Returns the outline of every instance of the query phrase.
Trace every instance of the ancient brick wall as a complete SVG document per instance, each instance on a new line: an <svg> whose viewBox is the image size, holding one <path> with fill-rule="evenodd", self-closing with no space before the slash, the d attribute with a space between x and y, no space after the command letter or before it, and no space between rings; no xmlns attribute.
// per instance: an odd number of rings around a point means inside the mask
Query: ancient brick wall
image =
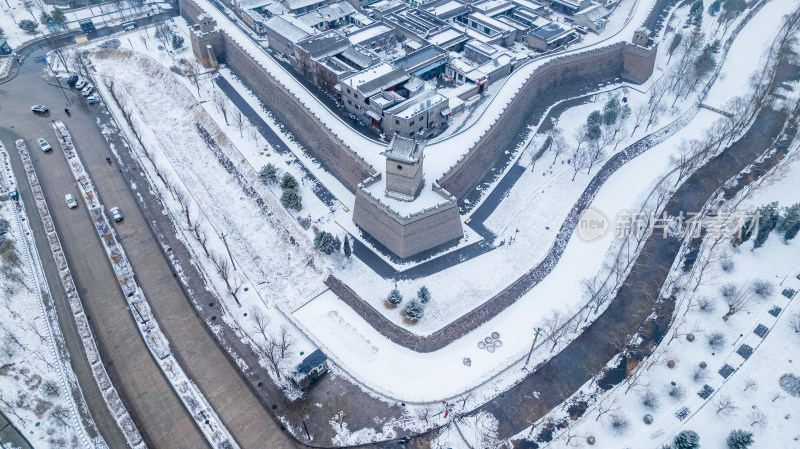
<svg viewBox="0 0 800 449"><path fill-rule="evenodd" d="M355 192L359 183L370 176L374 171L366 162L355 154L323 125L292 95L285 90L237 44L225 32L220 32L224 54L217 56L227 62L229 67L251 90L270 111L279 123L287 127L299 144L319 163L330 172L351 191ZM181 14L193 23L201 12L191 0L180 0Z"/></svg>
<svg viewBox="0 0 800 449"><path fill-rule="evenodd" d="M657 50L657 45L654 45L650 48L644 48L632 45L627 45L623 54L623 71L621 75L622 78L637 84L642 84L652 75L655 63L655 57Z"/></svg>
<svg viewBox="0 0 800 449"><path fill-rule="evenodd" d="M179 0L178 5L179 3L180 12L181 16L188 21L193 24L197 24L198 22L197 17L203 13L193 2L185 0Z"/></svg>
<svg viewBox="0 0 800 449"><path fill-rule="evenodd" d="M270 111L277 121L288 128L300 145L325 168L335 176L349 189L355 193L358 184L371 175L372 171L368 164L358 157L338 139L329 134L329 130L323 125L293 96L287 92L235 43L225 35L225 58L229 67L253 92Z"/></svg>
<svg viewBox="0 0 800 449"><path fill-rule="evenodd" d="M647 79L652 73L656 52L655 48L647 50L625 43L620 43L601 49L555 59L536 70L513 100L501 117L469 152L451 169L438 179L438 183L461 200L478 185L506 151L512 150L511 145L518 134L541 114L544 105L550 105L586 86L593 86L620 78L639 83Z"/></svg>
<svg viewBox="0 0 800 449"><path fill-rule="evenodd" d="M444 205L414 216L407 218L400 217L367 193L360 191L356 194L353 219L358 226L380 242L400 258L405 258L462 237L463 233L456 201L451 201Z"/></svg>

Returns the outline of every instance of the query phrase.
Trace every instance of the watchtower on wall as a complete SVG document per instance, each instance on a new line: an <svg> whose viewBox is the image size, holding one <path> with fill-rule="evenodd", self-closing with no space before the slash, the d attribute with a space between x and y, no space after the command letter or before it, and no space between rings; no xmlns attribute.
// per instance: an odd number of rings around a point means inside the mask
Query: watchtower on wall
<svg viewBox="0 0 800 449"><path fill-rule="evenodd" d="M635 31L631 42L636 45L640 46L645 47L649 46L650 40L650 31L645 27L640 27Z"/></svg>
<svg viewBox="0 0 800 449"><path fill-rule="evenodd" d="M424 183L423 174L423 152L425 145L425 141L420 141L395 135L386 151L382 153L386 158L386 194L393 198L408 201L413 201L419 193Z"/></svg>
<svg viewBox="0 0 800 449"><path fill-rule="evenodd" d="M202 14L197 18L198 22L197 26L200 32L205 33L213 32L216 26L216 21L212 18L206 14Z"/></svg>
<svg viewBox="0 0 800 449"><path fill-rule="evenodd" d="M212 67L216 68L218 65L218 56L222 55L223 51L223 45L220 33L216 28L216 21L211 17L204 13L199 15L196 19L198 23L192 27L190 37L193 53L200 63L205 67Z"/></svg>

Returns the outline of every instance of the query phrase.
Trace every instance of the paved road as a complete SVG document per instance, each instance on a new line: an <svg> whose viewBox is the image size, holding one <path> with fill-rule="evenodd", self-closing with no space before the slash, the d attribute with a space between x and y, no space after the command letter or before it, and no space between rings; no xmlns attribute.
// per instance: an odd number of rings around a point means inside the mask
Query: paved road
<svg viewBox="0 0 800 449"><path fill-rule="evenodd" d="M66 117L62 110L65 100L57 88L44 83L41 78L41 65L29 58L14 81L3 86L0 137L13 145L14 138L23 137L31 148L37 137L44 136L53 144L57 143L47 118L34 116L29 109L31 104L41 102L53 109L52 117L64 120L72 134L77 148L105 204L123 208L125 219L116 229L157 318L170 341L177 358L189 375L198 385L241 446L278 448L295 446L248 388L234 366L196 315L166 262L120 171L104 162L109 150L95 122L92 110L70 92L72 117ZM153 361L145 347L122 297L99 241L93 232L83 205L74 211L65 208L63 194L70 193L79 197L64 157L57 150L45 155L32 148L33 158L82 296L110 374L151 447L188 448L206 447L205 440ZM87 393L87 400L104 435L112 426L103 419L104 405ZM91 392L94 381L86 382L87 370L75 369L84 380L81 385ZM85 365L85 357L81 354L72 357ZM124 447L117 444L110 443L110 447Z"/></svg>
<svg viewBox="0 0 800 449"><path fill-rule="evenodd" d="M65 120L72 131L78 146L105 151L105 143L94 128L94 123L86 108L74 94L68 94L72 102L73 118L67 118L62 110L66 98L57 88L44 83L41 77L41 64L34 62L37 58L28 58L14 81L3 86L0 135L9 147L18 138L25 139L31 154L87 314L98 341L98 345L110 376L130 410L143 435L151 447L178 447L193 448L206 447L205 440L155 363L141 338L130 313L125 309L125 302L97 236L93 231L85 206L70 211L64 204L64 194L69 193L80 199L64 157L57 149L49 153L43 153L36 148L35 138L46 137L55 147L57 142L48 120L56 118ZM86 365L85 355L78 349L77 334L71 319L61 321L76 372L98 426L111 447L125 447L124 439L120 441L116 425L111 419ZM44 241L40 220L31 219L32 224L48 278L61 313L67 305L49 254L38 242ZM31 104L40 102L55 110L49 118L34 116L29 109ZM25 179L20 162L14 151L10 151L17 179ZM33 204L26 202L27 211L35 211ZM29 193L28 189L23 189L23 200Z"/></svg>
<svg viewBox="0 0 800 449"><path fill-rule="evenodd" d="M10 421L0 410L0 447L12 447L20 449L33 449L33 447L30 443L14 425Z"/></svg>

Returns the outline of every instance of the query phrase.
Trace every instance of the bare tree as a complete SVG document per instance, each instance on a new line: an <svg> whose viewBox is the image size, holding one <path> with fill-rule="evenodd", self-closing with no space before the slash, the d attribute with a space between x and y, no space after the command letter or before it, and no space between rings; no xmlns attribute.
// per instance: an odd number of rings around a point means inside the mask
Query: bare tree
<svg viewBox="0 0 800 449"><path fill-rule="evenodd" d="M690 34L681 40L680 49L680 57L673 68L671 75L671 80L670 90L676 90L678 84L686 79L686 76L693 67L692 61L694 61L699 53L702 49L705 42L705 35L699 28L695 28Z"/></svg>
<svg viewBox="0 0 800 449"><path fill-rule="evenodd" d="M672 327L671 337L668 344L677 338L685 337L690 334L697 334L700 330L699 324L695 322L689 327L685 316L682 316L676 320Z"/></svg>
<svg viewBox="0 0 800 449"><path fill-rule="evenodd" d="M750 289L746 288L741 288L733 295L725 297L726 302L728 306L728 312L722 317L724 321L727 321L731 316L740 311L744 310L748 310L754 301L754 295Z"/></svg>
<svg viewBox="0 0 800 449"><path fill-rule="evenodd" d="M559 156L565 152L566 148L566 143L563 136L563 131L559 128L554 126L545 132L547 136L550 141L550 148L554 155L553 164L555 164Z"/></svg>
<svg viewBox="0 0 800 449"><path fill-rule="evenodd" d="M416 410L417 418L421 420L424 420L427 425L430 416L431 410L431 406L428 404L423 404Z"/></svg>
<svg viewBox="0 0 800 449"><path fill-rule="evenodd" d="M217 271L224 281L229 292L231 294L238 306L242 307L237 295L242 285L241 280L236 276L232 272L227 258L218 255L212 252L211 255L211 259L214 264Z"/></svg>
<svg viewBox="0 0 800 449"><path fill-rule="evenodd" d="M606 281L601 279L600 279L599 275L591 279L584 279L582 282L582 286L585 293L588 297L589 303L594 310L595 313L599 312L600 307L610 299L612 294Z"/></svg>
<svg viewBox="0 0 800 449"><path fill-rule="evenodd" d="M630 426L630 422L628 418L621 412L615 412L610 414L609 419L609 425L612 431L618 435L622 435L627 432Z"/></svg>
<svg viewBox="0 0 800 449"><path fill-rule="evenodd" d="M595 422L599 421L602 417L619 409L616 405L617 396L613 394L600 394L600 397L595 405L595 412L597 415Z"/></svg>
<svg viewBox="0 0 800 449"><path fill-rule="evenodd" d="M587 154L587 174L590 174L594 165L606 157L605 150L608 143L606 136L609 134L605 133L598 139L590 139L589 142Z"/></svg>
<svg viewBox="0 0 800 449"><path fill-rule="evenodd" d="M264 359L266 359L272 369L275 376L280 380L283 367L283 362L280 356L280 348L278 342L274 337L271 336L260 349L260 352Z"/></svg>
<svg viewBox="0 0 800 449"><path fill-rule="evenodd" d="M654 411L658 409L660 400L658 395L650 389L647 389L640 397L641 402L644 407L650 411Z"/></svg>
<svg viewBox="0 0 800 449"><path fill-rule="evenodd" d="M798 312L793 315L789 321L789 327L796 333L800 333L800 312Z"/></svg>
<svg viewBox="0 0 800 449"><path fill-rule="evenodd" d="M243 130L245 122L245 118L242 114L240 110L236 109L233 114L232 117L233 122L235 126L236 126L240 133L240 137L243 137Z"/></svg>
<svg viewBox="0 0 800 449"><path fill-rule="evenodd" d="M676 50L678 49L681 43L683 36L680 32L676 32L674 35L667 52L669 56L668 57L667 65L669 65L671 59Z"/></svg>
<svg viewBox="0 0 800 449"><path fill-rule="evenodd" d="M733 415L738 407L730 396L720 394L714 404L714 408L716 415L729 416Z"/></svg>
<svg viewBox="0 0 800 449"><path fill-rule="evenodd" d="M637 128L638 128L643 124L645 120L648 115L648 110L649 108L647 104L642 104L634 108L633 113L633 121L634 125L631 134L631 138L635 133Z"/></svg>
<svg viewBox="0 0 800 449"><path fill-rule="evenodd" d="M228 113L228 101L226 96L222 94L218 94L215 89L213 92L213 101L218 110L222 113L226 125L229 125L227 111Z"/></svg>
<svg viewBox="0 0 800 449"><path fill-rule="evenodd" d="M265 342L269 340L268 332L268 328L270 323L269 317L264 314L259 308L253 308L250 313L250 317L252 322L255 329L263 338Z"/></svg>
<svg viewBox="0 0 800 449"><path fill-rule="evenodd" d="M756 426L762 428L766 427L767 422L768 418L766 414L756 408L756 409L752 410L748 417L751 427Z"/></svg>
<svg viewBox="0 0 800 449"><path fill-rule="evenodd" d="M198 97L200 97L200 78L203 73L203 68L196 60L193 59L189 60L184 60L184 73L191 83L195 86L197 91Z"/></svg>
<svg viewBox="0 0 800 449"><path fill-rule="evenodd" d="M248 120L249 126L248 130L249 136L255 143L257 148L259 144L260 133L258 128L256 124L253 120L249 119Z"/></svg>
<svg viewBox="0 0 800 449"><path fill-rule="evenodd" d="M668 395L677 401L681 400L685 397L686 393L686 388L682 386L682 385L678 383L668 385L667 391Z"/></svg>
<svg viewBox="0 0 800 449"><path fill-rule="evenodd" d="M473 442L476 447L487 448L493 448L500 447L501 443L498 437L497 432L498 421L494 416L487 412L480 412L471 419L470 427L473 431Z"/></svg>
<svg viewBox="0 0 800 449"><path fill-rule="evenodd" d="M689 141L683 139L678 146L678 153L670 156L670 163L676 169L677 178L674 186L676 186L684 179L696 170L702 164L702 155L705 148L699 141L693 140Z"/></svg>
<svg viewBox="0 0 800 449"><path fill-rule="evenodd" d="M279 353L281 358L284 359L288 357L290 349L294 345L294 341L291 335L285 326L281 324L279 336L277 338L280 351Z"/></svg>
<svg viewBox="0 0 800 449"><path fill-rule="evenodd" d="M712 332L708 337L708 344L713 350L718 351L722 349L725 343L725 335L721 332Z"/></svg>
<svg viewBox="0 0 800 449"><path fill-rule="evenodd" d="M560 339L566 335L566 318L557 310L553 309L547 317L542 321L541 330L544 332L545 340L553 343L551 350L552 352L556 348Z"/></svg>
<svg viewBox="0 0 800 449"><path fill-rule="evenodd" d="M581 145L585 139L585 133L580 141L579 139L578 145L572 148L570 154L569 154L573 169L573 175L572 179L573 182L578 172L579 172L583 169L588 167L589 163L589 156L585 148L581 148Z"/></svg>
<svg viewBox="0 0 800 449"><path fill-rule="evenodd" d="M746 390L752 389L755 391L758 389L757 382L754 378L750 377L749 377L745 379L743 387L743 391L748 391Z"/></svg>

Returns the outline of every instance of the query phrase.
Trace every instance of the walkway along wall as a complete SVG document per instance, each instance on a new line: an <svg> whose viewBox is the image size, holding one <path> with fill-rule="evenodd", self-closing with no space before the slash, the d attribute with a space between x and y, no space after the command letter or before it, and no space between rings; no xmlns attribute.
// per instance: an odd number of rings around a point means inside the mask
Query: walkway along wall
<svg viewBox="0 0 800 449"><path fill-rule="evenodd" d="M539 114L549 105L566 98L569 93L586 86L591 86L620 79L639 84L647 80L653 71L657 49L655 46L646 49L632 44L621 42L605 48L557 58L546 63L533 73L503 114L473 148L459 159L454 166L437 180L440 185L461 200L477 186L509 148L516 137Z"/></svg>

